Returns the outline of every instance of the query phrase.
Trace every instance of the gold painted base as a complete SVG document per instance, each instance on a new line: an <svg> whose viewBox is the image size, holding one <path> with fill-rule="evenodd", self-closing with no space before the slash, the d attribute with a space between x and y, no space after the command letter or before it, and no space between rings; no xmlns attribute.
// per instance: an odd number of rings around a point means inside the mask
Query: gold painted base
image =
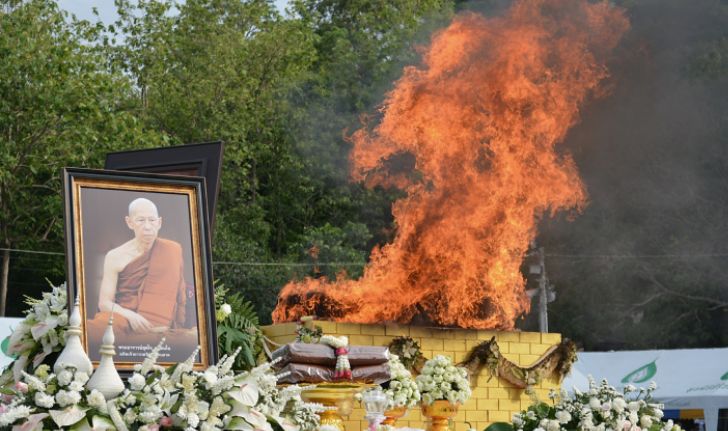
<svg viewBox="0 0 728 431"><path fill-rule="evenodd" d="M354 401L354 395L367 387L372 385L352 383L332 384L319 384L313 389L302 392L301 396L304 401L323 404L328 409L320 414L320 425L336 426L340 431L345 431L342 416L347 416L352 412Z"/></svg>
<svg viewBox="0 0 728 431"><path fill-rule="evenodd" d="M385 418L382 422L382 425L394 426L397 420L406 415L407 411L407 407L397 407L384 412Z"/></svg>
<svg viewBox="0 0 728 431"><path fill-rule="evenodd" d="M343 420L341 416L338 412L336 408L331 408L319 413L320 417L320 425L322 426L326 425L335 427L342 431L345 431Z"/></svg>
<svg viewBox="0 0 728 431"><path fill-rule="evenodd" d="M428 420L427 431L450 431L450 419L457 415L459 404L453 404L446 400L436 400L430 405L422 405L422 413Z"/></svg>

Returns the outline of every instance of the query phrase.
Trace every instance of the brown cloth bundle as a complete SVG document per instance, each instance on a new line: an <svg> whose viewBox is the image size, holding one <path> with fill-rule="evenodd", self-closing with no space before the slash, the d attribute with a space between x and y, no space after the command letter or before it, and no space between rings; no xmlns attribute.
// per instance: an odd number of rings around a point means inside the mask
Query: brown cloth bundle
<svg viewBox="0 0 728 431"><path fill-rule="evenodd" d="M295 342L287 344L275 350L272 354L272 360L281 359L274 365L278 368L282 368L291 363L299 364L327 366L332 367L332 373L336 363L336 356L333 348L324 344L302 343ZM384 364L388 362L389 358L389 352L387 347L379 346L348 346L348 356L349 362L353 370L357 367Z"/></svg>
<svg viewBox="0 0 728 431"><path fill-rule="evenodd" d="M309 384L321 383L340 382L341 380L334 380L334 369L329 367L318 365L294 363L289 363L279 371L283 375L278 382L292 384L311 383ZM381 364L356 367L352 369L352 381L359 383L366 383L381 384L391 379L388 363L381 363Z"/></svg>

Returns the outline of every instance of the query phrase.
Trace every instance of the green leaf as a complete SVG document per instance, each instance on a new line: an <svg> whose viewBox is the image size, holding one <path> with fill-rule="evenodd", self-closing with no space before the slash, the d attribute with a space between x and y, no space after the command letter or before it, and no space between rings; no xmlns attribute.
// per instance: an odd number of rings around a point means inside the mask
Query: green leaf
<svg viewBox="0 0 728 431"><path fill-rule="evenodd" d="M551 408L548 404L541 402L534 406L533 407L538 417L548 417L550 412Z"/></svg>
<svg viewBox="0 0 728 431"><path fill-rule="evenodd" d="M505 422L495 422L490 425L483 430L486 431L514 431L514 428L512 424Z"/></svg>

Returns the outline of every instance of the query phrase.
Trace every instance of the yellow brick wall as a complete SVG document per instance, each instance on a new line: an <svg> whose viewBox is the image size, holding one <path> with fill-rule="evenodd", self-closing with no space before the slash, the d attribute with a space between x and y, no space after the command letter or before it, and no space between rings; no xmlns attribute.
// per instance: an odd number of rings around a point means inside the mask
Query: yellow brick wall
<svg viewBox="0 0 728 431"><path fill-rule="evenodd" d="M551 346L561 341L561 334L547 334L524 332L506 332L475 330L429 328L392 325L372 325L316 321L326 334L339 335L348 335L350 345L388 345L391 340L398 336L410 336L420 344L423 355L429 359L438 354L448 355L456 362L463 360L467 352L480 343L495 336L500 350L504 357L521 366L530 365ZM495 377L491 379L487 371L483 370L473 387L473 394L470 400L462 406L454 420L454 431L467 431L468 427L467 422L480 431L493 422L510 420L512 414L528 407L532 399L521 390L506 382ZM284 344L295 340L296 323L287 323L264 327L263 332L274 342ZM397 421L398 427L426 428L419 408L410 410L405 417ZM347 431L366 430L363 408L356 408L350 416L344 418ZM558 379L548 379L540 384L535 391L539 399L546 400L550 389L559 387Z"/></svg>

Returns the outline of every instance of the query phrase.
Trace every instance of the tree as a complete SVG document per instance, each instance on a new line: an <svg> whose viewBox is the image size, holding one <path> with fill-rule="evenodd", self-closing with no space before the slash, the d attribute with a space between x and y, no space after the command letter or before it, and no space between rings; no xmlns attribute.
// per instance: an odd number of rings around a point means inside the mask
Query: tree
<svg viewBox="0 0 728 431"><path fill-rule="evenodd" d="M60 251L63 237L60 174L62 166L99 166L105 152L117 148L120 141L142 147L162 143L158 134L145 133L135 117L123 109L131 85L121 74L108 71L106 58L93 42L99 35L99 28L84 22L68 23L66 14L59 11L54 2L43 0L20 2L6 0L1 2L0 25L0 109L0 231L3 253L0 292L0 316L5 314L10 264L10 250L14 248L45 249Z"/></svg>
<svg viewBox="0 0 728 431"><path fill-rule="evenodd" d="M114 57L137 83L136 106L146 125L167 134L177 143L222 139L226 142L214 248L215 261L231 262L216 267L216 276L228 286L247 286L246 296L254 300L259 308L275 302L275 286L285 283L284 269L236 264L253 261L264 264L285 253L299 214L297 199L306 184L299 181L301 164L292 152L293 133L288 124L295 111L288 98L308 73L314 56L312 33L297 20L284 20L272 4L266 1L192 0L178 6L179 14L169 14L171 2L118 2L121 18L115 29L126 35L122 45L114 49Z"/></svg>

